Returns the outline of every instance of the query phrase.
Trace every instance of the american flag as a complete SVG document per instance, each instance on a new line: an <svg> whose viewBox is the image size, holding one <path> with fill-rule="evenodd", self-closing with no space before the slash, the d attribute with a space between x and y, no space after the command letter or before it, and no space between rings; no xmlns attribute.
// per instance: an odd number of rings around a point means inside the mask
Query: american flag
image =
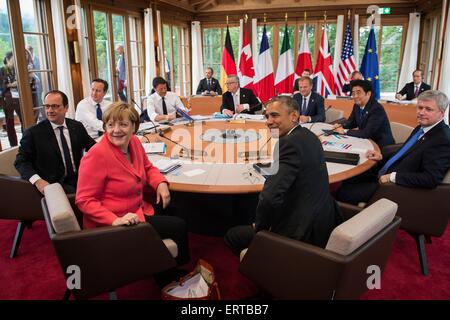
<svg viewBox="0 0 450 320"><path fill-rule="evenodd" d="M345 83L350 77L351 73L356 70L355 62L354 58L353 49L353 42L351 33L350 22L348 22L346 28L345 37L343 46L341 54L341 60L339 64L336 76L337 93L340 95L348 95L342 91L342 89Z"/></svg>

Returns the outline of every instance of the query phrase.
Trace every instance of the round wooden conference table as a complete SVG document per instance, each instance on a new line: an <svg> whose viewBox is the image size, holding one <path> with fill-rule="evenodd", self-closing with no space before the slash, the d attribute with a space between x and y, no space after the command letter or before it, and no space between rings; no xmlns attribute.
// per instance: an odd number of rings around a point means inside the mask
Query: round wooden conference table
<svg viewBox="0 0 450 320"><path fill-rule="evenodd" d="M167 174L166 178L170 182L171 200L170 213L185 219L190 232L205 234L211 236L223 236L230 227L237 225L247 225L254 222L259 193L263 187L265 178L253 168L253 164L259 162L264 163L271 162L278 141L272 137L261 115L259 120L237 120L211 119L192 123L180 122L171 126L169 131L159 134L149 134L145 135L153 142L164 142L167 148L164 154L148 154L149 158L153 164L158 166L160 162L175 161L181 163L181 167ZM379 148L369 140L338 136L321 136L322 129L330 129L332 125L321 123L304 125L318 135L322 142L324 150L357 153L361 156L358 165L352 165L327 162L330 183L350 178L371 168L376 163L365 157L366 150Z"/></svg>
<svg viewBox="0 0 450 320"><path fill-rule="evenodd" d="M149 155L150 162L155 163L163 159L169 159L180 163L181 167L167 174L166 177L170 183L170 189L174 191L201 193L230 194L257 193L262 190L265 178L253 168L253 164L259 162L270 162L278 139L272 138L264 120L237 120L211 119L192 123L179 122L163 135L148 134L147 137L152 141L165 142L167 149L164 155ZM324 136L321 129L330 129L331 125L323 123L303 124L314 132L322 142L324 149L328 151L357 153L361 157L358 166L338 163L327 162L330 183L341 181L359 174L371 168L376 162L366 158L365 153L370 149L379 150L377 145L369 140L337 135Z"/></svg>

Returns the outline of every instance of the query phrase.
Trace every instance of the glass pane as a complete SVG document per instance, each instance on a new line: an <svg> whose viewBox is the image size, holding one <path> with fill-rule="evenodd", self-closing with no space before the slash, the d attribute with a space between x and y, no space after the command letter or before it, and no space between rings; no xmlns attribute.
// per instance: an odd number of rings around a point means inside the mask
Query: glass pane
<svg viewBox="0 0 450 320"><path fill-rule="evenodd" d="M179 94L181 90L181 86L180 82L181 78L180 73L180 59L181 59L179 50L180 44L180 39L179 28L174 26L172 27L173 51L173 60L174 70L174 88L171 89Z"/></svg>
<svg viewBox="0 0 450 320"><path fill-rule="evenodd" d="M42 23L43 17L45 16L45 12L43 4L39 1L33 0L20 0L20 7L22 22L23 32L46 32L47 29L45 24Z"/></svg>
<svg viewBox="0 0 450 320"><path fill-rule="evenodd" d="M327 24L327 32L329 47L330 52L332 61L334 61L335 42L336 40L336 24Z"/></svg>
<svg viewBox="0 0 450 320"><path fill-rule="evenodd" d="M204 28L203 31L203 49L204 65L204 69L208 67L212 67L214 71L214 77L220 80L221 72L221 60L223 47L222 46L221 33L221 29L217 28Z"/></svg>
<svg viewBox="0 0 450 320"><path fill-rule="evenodd" d="M168 84L172 91L171 67L172 65L171 59L172 55L171 48L171 29L169 25L164 24L163 27L163 37L164 59L164 77Z"/></svg>
<svg viewBox="0 0 450 320"><path fill-rule="evenodd" d="M108 35L107 18L106 13L98 11L94 11L93 14L94 29L94 33L96 49L96 56L97 60L98 74L99 78L106 80L110 85L112 82L112 76L110 68L111 54L109 49L108 40ZM107 94L105 96L105 100L112 100L112 90L108 90Z"/></svg>
<svg viewBox="0 0 450 320"><path fill-rule="evenodd" d="M20 95L17 86L15 86L16 81L15 68L15 64L10 34L9 19L7 8L5 0L0 0L0 59L7 64L0 63L0 90L2 93L0 97L0 140L2 149L6 149L13 146L17 146L22 134L21 125L21 112Z"/></svg>
<svg viewBox="0 0 450 320"><path fill-rule="evenodd" d="M382 30L382 42L380 56L380 90L383 92L391 92L395 93L397 89L398 74L400 66L399 64L401 59L400 55L402 38L403 26L384 26Z"/></svg>
<svg viewBox="0 0 450 320"><path fill-rule="evenodd" d="M116 62L115 66L117 91L119 99L123 101L127 101L127 95L126 88L127 84L126 65L125 61L126 57L124 42L124 21L123 16L117 15L112 15L112 22L114 45L115 50L114 53L114 61Z"/></svg>

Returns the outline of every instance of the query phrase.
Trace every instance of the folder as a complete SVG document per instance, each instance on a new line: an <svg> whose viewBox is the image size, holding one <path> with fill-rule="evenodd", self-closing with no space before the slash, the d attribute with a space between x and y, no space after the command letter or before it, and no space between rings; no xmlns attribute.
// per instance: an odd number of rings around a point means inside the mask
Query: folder
<svg viewBox="0 0 450 320"><path fill-rule="evenodd" d="M328 162L340 163L345 164L354 165L358 165L360 159L360 155L355 153L333 152L335 151L324 151L325 161Z"/></svg>

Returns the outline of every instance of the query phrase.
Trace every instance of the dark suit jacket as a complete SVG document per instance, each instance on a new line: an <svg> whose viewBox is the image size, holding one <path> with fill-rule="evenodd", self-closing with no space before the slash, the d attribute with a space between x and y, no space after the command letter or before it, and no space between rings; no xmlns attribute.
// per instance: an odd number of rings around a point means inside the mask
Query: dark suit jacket
<svg viewBox="0 0 450 320"><path fill-rule="evenodd" d="M241 113L255 114L255 111L261 110L262 106L260 102L251 90L243 88L240 88L240 104L249 103L249 110L245 110ZM221 113L225 109L231 110L231 111L235 112L234 103L232 95L228 90L222 96L222 100Z"/></svg>
<svg viewBox="0 0 450 320"><path fill-rule="evenodd" d="M311 118L311 122L325 122L325 117L324 98L315 92L311 92L311 95L307 105L306 114L303 115L310 116ZM301 109L303 97L300 93L296 93L293 97L297 102L299 105L299 112L301 115Z"/></svg>
<svg viewBox="0 0 450 320"><path fill-rule="evenodd" d="M19 150L14 164L23 179L28 180L36 173L43 179L51 183L62 182L64 178L65 170L63 159L55 134L49 121L45 120L29 128L25 131L21 140ZM81 122L66 118L66 122L69 132L73 157L76 171L78 172L83 149L87 150L95 144L95 140L90 137Z"/></svg>
<svg viewBox="0 0 450 320"><path fill-rule="evenodd" d="M281 235L316 245L321 247L325 247L330 234L336 225L342 221L335 202L329 193L328 173L324 158L323 149L318 138L307 129L298 126L288 135L281 137L279 141L279 153L275 152L274 159L280 159L274 163L275 174L268 176L259 197L255 220L256 231L265 230L270 230Z"/></svg>
<svg viewBox="0 0 450 320"><path fill-rule="evenodd" d="M347 135L367 139L372 139L382 149L385 145L394 144L394 140L388 118L383 106L374 99L370 99L364 109L364 113L361 123L358 116L360 108L360 106L355 104L351 113L347 121L343 124L343 128L350 129L358 128L358 130L348 130Z"/></svg>
<svg viewBox="0 0 450 320"><path fill-rule="evenodd" d="M407 83L398 93L402 95L405 95L406 93L406 100L412 100L416 98L414 94L415 94L414 82L409 82L411 83ZM427 84L422 82L419 88L419 94L425 91L430 90L431 90L431 86Z"/></svg>
<svg viewBox="0 0 450 320"><path fill-rule="evenodd" d="M214 78L211 78L211 86L208 86L206 77L205 79L200 80L196 93L198 95L202 94L203 92L207 90L216 92L218 95L222 95L222 89L218 80Z"/></svg>
<svg viewBox="0 0 450 320"><path fill-rule="evenodd" d="M450 166L450 128L442 121L429 131L389 168L388 173L396 172L396 184L408 187L427 188L434 188L442 181ZM417 126L411 134L412 137L421 126Z"/></svg>

